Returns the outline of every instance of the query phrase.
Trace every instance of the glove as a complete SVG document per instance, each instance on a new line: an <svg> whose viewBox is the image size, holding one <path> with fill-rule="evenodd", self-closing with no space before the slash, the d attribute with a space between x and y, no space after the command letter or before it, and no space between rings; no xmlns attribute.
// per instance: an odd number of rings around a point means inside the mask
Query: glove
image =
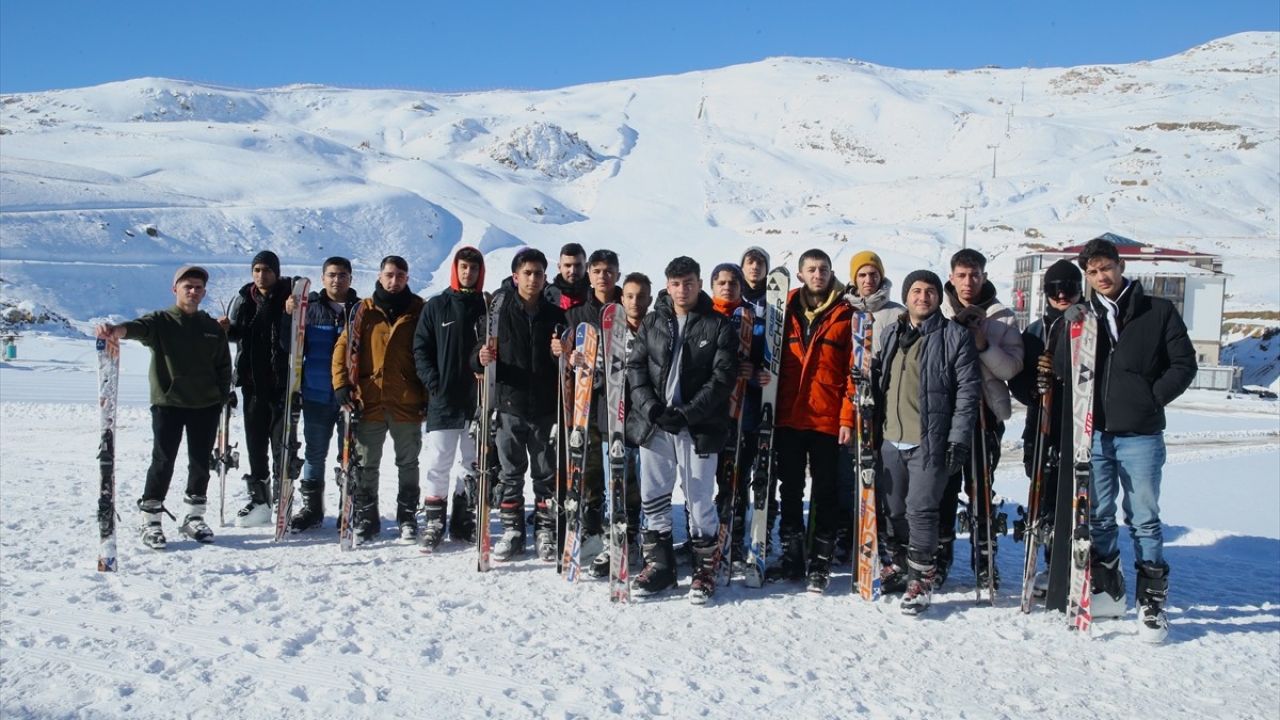
<svg viewBox="0 0 1280 720"><path fill-rule="evenodd" d="M1053 357L1046 352L1038 358L1036 368L1036 386L1038 393L1042 395L1049 391L1053 385L1056 378L1053 368Z"/></svg>
<svg viewBox="0 0 1280 720"><path fill-rule="evenodd" d="M648 419L651 424L657 424L660 417L666 409L666 406L660 403L655 403L650 409L648 413Z"/></svg>
<svg viewBox="0 0 1280 720"><path fill-rule="evenodd" d="M946 471L948 476L954 475L962 471L968 462L970 455L970 448L965 444L952 442L948 444L945 461L946 465Z"/></svg>
<svg viewBox="0 0 1280 720"><path fill-rule="evenodd" d="M661 413L655 423L665 431L673 435L677 434L688 425L687 420L682 412L674 408L668 408Z"/></svg>
<svg viewBox="0 0 1280 720"><path fill-rule="evenodd" d="M986 310L976 305L969 305L961 310L954 316L954 320L960 324L971 328L981 323L986 317Z"/></svg>
<svg viewBox="0 0 1280 720"><path fill-rule="evenodd" d="M227 397L225 402L226 406L233 410L237 408L238 404L238 396L233 388L229 393Z"/></svg>
<svg viewBox="0 0 1280 720"><path fill-rule="evenodd" d="M353 387L349 385L335 389L335 395L340 407L354 406L352 399Z"/></svg>

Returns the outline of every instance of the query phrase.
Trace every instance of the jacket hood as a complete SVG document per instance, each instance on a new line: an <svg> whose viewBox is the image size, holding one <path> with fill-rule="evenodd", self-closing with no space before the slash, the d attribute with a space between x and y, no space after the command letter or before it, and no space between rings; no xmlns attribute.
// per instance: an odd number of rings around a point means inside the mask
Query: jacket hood
<svg viewBox="0 0 1280 720"><path fill-rule="evenodd" d="M868 297L864 298L859 295L856 287L852 282L847 288L844 298L855 310L866 312L877 312L891 302L891 293L893 285L889 279L885 278L876 292Z"/></svg>
<svg viewBox="0 0 1280 720"><path fill-rule="evenodd" d="M479 276L474 287L468 290L464 290L459 283L457 268L460 254L464 251L474 251L478 253L478 249L471 246L464 246L455 252L451 265L450 288L462 292L468 291L483 292L485 275L485 266L482 253L479 270Z"/></svg>
<svg viewBox="0 0 1280 720"><path fill-rule="evenodd" d="M973 304L988 311L992 305L997 303L996 292L995 286L989 281L984 281L977 301ZM953 284L948 280L944 286L944 294L953 311L957 312L965 307L960 301Z"/></svg>

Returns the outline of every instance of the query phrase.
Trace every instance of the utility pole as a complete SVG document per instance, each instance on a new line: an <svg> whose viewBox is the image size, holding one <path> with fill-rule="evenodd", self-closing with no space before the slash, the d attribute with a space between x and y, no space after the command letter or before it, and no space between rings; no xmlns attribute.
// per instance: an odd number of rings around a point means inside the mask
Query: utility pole
<svg viewBox="0 0 1280 720"><path fill-rule="evenodd" d="M993 151L992 169L992 178L995 179L996 177L996 166L997 152L999 145L998 143L996 144L989 144L987 147Z"/></svg>
<svg viewBox="0 0 1280 720"><path fill-rule="evenodd" d="M967 248L967 214L968 210L974 207L972 204L962 205L962 249Z"/></svg>
<svg viewBox="0 0 1280 720"><path fill-rule="evenodd" d="M1011 129L1011 120L1014 114L1014 110L1012 107L1008 107L1006 115L1006 137L1009 137Z"/></svg>

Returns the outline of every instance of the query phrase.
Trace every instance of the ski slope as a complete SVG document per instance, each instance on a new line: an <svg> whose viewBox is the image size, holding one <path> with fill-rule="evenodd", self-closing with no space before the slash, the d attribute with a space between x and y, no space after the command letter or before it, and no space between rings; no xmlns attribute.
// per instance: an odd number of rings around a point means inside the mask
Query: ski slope
<svg viewBox="0 0 1280 720"><path fill-rule="evenodd" d="M117 451L121 543L118 574L96 573L97 422L92 341L34 335L25 339L19 360L0 364L0 715L9 718L78 717L92 718L579 717L1064 717L1273 718L1280 696L1280 414L1276 403L1195 391L1172 406L1163 505L1171 585L1169 642L1154 648L1137 641L1133 609L1124 620L1096 622L1092 639L1075 636L1056 613L1019 614L1016 596L1022 547L1002 537L999 561L1004 582L995 607L977 607L962 559L926 617L911 621L890 604L869 605L848 595L850 570L840 567L826 596L808 595L799 584L747 589L738 580L704 609L687 603L688 569L682 564L681 592L621 608L608 602L607 583L585 580L570 586L547 564L528 558L478 575L471 547L447 541L433 557L389 539L342 554L332 520L337 493L329 484L326 528L273 544L270 529L217 528L211 547L180 539L168 519L169 550L151 553L138 544L136 509L151 449L144 348L125 342ZM1017 501L1026 497L1020 464L1007 460L997 473L997 492ZM394 518L394 466L383 466L383 528ZM1005 458L1017 458L1017 414L1005 434ZM238 481L227 488L230 513L245 501ZM168 504L179 513L184 476L179 471ZM1127 537L1121 538L1126 565L1132 558ZM243 437L238 413L232 431Z"/></svg>

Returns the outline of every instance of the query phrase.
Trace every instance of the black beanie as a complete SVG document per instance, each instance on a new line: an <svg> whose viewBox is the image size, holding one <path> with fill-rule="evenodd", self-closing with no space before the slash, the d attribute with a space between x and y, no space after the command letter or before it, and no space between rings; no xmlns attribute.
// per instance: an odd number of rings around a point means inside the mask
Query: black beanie
<svg viewBox="0 0 1280 720"><path fill-rule="evenodd" d="M906 276L902 286L902 302L907 302L908 295L911 288L916 282L926 282L932 285L937 291L940 299L943 291L943 286L939 276L928 270L921 269L913 271Z"/></svg>
<svg viewBox="0 0 1280 720"><path fill-rule="evenodd" d="M1082 282L1082 275L1076 264L1066 259L1062 259L1053 264L1046 270L1044 278L1044 285L1046 292L1049 284L1056 281L1063 282L1062 281L1075 283L1077 287L1080 287Z"/></svg>
<svg viewBox="0 0 1280 720"><path fill-rule="evenodd" d="M280 263L279 259L275 253L268 250L264 250L255 255L251 263L251 267L255 265L262 264L267 265L278 277L280 274Z"/></svg>

